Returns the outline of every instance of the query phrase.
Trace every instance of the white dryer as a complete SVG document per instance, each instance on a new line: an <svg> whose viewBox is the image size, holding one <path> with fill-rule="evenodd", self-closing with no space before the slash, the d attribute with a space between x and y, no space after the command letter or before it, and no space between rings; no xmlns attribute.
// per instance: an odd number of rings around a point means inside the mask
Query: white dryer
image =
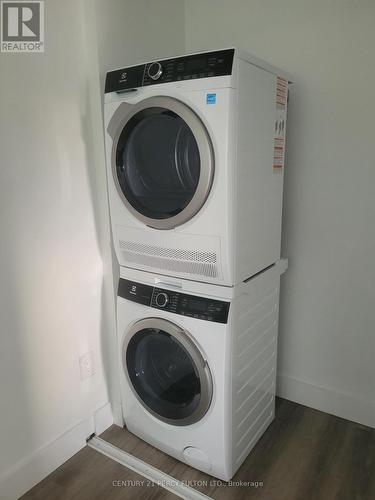
<svg viewBox="0 0 375 500"><path fill-rule="evenodd" d="M119 265L188 279L232 286L280 259L280 244L288 78L283 72L254 57L233 48L160 60L109 72L106 79L104 111L108 185L114 245Z"/></svg>
<svg viewBox="0 0 375 500"><path fill-rule="evenodd" d="M280 275L286 268L286 261L279 261L268 269L245 283L230 288L160 276L145 272L122 268L118 291L117 317L121 388L124 423L130 431L149 443L181 461L221 479L229 481L268 426L274 417L279 288Z"/></svg>

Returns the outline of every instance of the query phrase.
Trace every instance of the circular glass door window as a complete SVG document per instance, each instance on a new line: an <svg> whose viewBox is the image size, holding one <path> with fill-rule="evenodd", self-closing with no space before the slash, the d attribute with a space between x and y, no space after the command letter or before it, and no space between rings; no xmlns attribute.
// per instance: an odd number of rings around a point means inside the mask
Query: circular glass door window
<svg viewBox="0 0 375 500"><path fill-rule="evenodd" d="M180 425L184 425L199 420L207 410L211 399L207 386L208 379L203 367L204 363L197 362L197 352L193 343L191 350L188 344L183 345L175 336L161 328L146 327L139 330L131 337L126 349L126 368L130 381L139 400L151 413L163 420Z"/></svg>
<svg viewBox="0 0 375 500"><path fill-rule="evenodd" d="M116 172L121 191L130 204L139 214L152 219L167 219L175 216L185 209L195 194L200 178L201 164L198 146L192 131L185 121L177 113L162 107L151 107L142 110L135 114L126 124L119 137L116 154Z"/></svg>

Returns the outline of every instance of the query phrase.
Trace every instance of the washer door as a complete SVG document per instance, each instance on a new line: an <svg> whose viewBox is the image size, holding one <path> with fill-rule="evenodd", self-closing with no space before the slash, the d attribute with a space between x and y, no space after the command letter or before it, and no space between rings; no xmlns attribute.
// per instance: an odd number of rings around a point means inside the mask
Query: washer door
<svg viewBox="0 0 375 500"><path fill-rule="evenodd" d="M108 130L113 139L112 162L112 171L116 187L123 202L136 218L149 226L159 229L171 229L191 219L203 207L211 188L214 169L212 147L206 128L199 118L188 106L173 98L160 96L148 98L135 105L122 102L109 123Z"/></svg>
<svg viewBox="0 0 375 500"><path fill-rule="evenodd" d="M139 321L132 326L123 347L123 368L132 389L140 403L152 414L159 419L174 425L188 425L198 421L204 416L210 405L212 397L212 378L207 364L198 348L191 339L186 332L171 322L158 318L148 318Z"/></svg>

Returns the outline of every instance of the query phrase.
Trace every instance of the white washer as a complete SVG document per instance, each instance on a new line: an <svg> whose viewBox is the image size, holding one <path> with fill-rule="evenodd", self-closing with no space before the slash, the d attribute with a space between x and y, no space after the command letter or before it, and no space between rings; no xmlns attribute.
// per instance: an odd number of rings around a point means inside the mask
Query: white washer
<svg viewBox="0 0 375 500"><path fill-rule="evenodd" d="M268 269L247 282L232 288L181 280L123 268L118 289L117 320L122 404L124 421L130 431L149 443L181 461L221 479L229 481L274 418L279 289L280 275L286 268L286 261L279 261Z"/></svg>
<svg viewBox="0 0 375 500"><path fill-rule="evenodd" d="M104 105L108 187L115 252L121 266L194 280L231 286L260 271L280 258L280 244L288 78L282 71L234 48L167 59L112 71L107 74Z"/></svg>

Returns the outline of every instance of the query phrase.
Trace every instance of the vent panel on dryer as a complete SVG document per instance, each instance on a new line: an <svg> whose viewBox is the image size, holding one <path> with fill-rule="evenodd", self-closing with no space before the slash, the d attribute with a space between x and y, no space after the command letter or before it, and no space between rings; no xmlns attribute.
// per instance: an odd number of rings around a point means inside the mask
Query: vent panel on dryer
<svg viewBox="0 0 375 500"><path fill-rule="evenodd" d="M129 263L142 265L148 267L153 267L161 270L181 273L186 274L214 278L218 277L217 258L216 252L208 252L200 250L195 250L160 247L137 242L125 241L120 241L120 247L124 257Z"/></svg>

